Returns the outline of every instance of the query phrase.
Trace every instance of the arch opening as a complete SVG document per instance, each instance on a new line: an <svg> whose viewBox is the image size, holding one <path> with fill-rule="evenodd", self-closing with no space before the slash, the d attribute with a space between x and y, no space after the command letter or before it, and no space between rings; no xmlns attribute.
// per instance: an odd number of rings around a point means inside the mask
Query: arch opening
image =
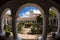
<svg viewBox="0 0 60 40"><path fill-rule="evenodd" d="M27 33L28 34L28 36L34 34L34 35L37 35L37 34L42 34L42 27L39 27L40 28L39 30L40 30L40 33L39 33L39 31L37 31L38 30L38 27L37 26L40 26L41 23L41 26L43 26L42 20L44 12L43 9L39 6L37 4L34 4L34 3L27 3L27 4L25 4L19 8L19 7L17 13L16 14L18 16L17 21L18 21L17 24L19 26L20 24L23 25L24 27L22 27L23 28L23 32L25 29L29 29L29 32ZM25 13L22 18L22 17L23 12ZM32 27L34 25L35 27ZM34 13L36 13L35 15ZM34 29L36 30L34 31ZM41 18L39 19L39 18ZM31 20L31 19L33 19ZM38 20L38 22L37 21ZM18 22L20 22L18 23ZM31 32L32 31L32 33ZM23 10L23 11L22 11ZM28 16L27 16L28 15ZM18 20L19 20L19 21ZM39 21L40 21L40 22ZM39 23L38 23L39 22ZM19 28L18 28L19 29ZM37 29L36 28L37 28ZM41 29L41 30L40 29ZM21 31L20 31L21 32ZM25 35L25 34L24 35ZM39 37L39 36L38 37Z"/></svg>
<svg viewBox="0 0 60 40"><path fill-rule="evenodd" d="M50 30L49 28L50 32L56 32L54 33L58 34L59 29L58 31L59 27L59 15L60 15L58 10L54 7L51 7L49 10L49 15L50 13L49 20L49 24Z"/></svg>
<svg viewBox="0 0 60 40"><path fill-rule="evenodd" d="M11 13L11 9L10 8L6 8L2 13L2 17L1 15L2 19L2 25L1 25L4 32L5 32L6 36L7 36L8 31L9 33L12 32L11 27L12 29L12 20ZM9 35L10 35L11 34L9 34Z"/></svg>

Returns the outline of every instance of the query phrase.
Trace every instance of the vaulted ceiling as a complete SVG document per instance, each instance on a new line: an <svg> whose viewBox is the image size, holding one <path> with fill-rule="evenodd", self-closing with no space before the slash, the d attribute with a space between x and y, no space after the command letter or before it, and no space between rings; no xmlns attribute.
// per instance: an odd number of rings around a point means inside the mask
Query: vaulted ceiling
<svg viewBox="0 0 60 40"><path fill-rule="evenodd" d="M12 0L0 0L0 6L6 3L7 2ZM60 4L60 1L58 0L51 0L53 1L57 2L56 3L60 5L59 2Z"/></svg>
<svg viewBox="0 0 60 40"><path fill-rule="evenodd" d="M9 1L11 0L0 0L0 6L4 4Z"/></svg>
<svg viewBox="0 0 60 40"><path fill-rule="evenodd" d="M58 4L60 5L60 1L58 0L51 0L54 1Z"/></svg>

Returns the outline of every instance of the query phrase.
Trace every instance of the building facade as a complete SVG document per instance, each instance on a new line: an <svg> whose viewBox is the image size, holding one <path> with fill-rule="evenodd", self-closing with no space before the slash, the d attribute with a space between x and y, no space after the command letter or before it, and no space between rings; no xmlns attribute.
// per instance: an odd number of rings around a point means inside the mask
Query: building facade
<svg viewBox="0 0 60 40"><path fill-rule="evenodd" d="M31 10L30 13L29 17L25 17L23 18L19 17L17 18L18 22L24 22L22 23L29 22L35 22L36 24L37 20L36 19L38 15L39 17L40 13L35 13L34 15L33 10Z"/></svg>

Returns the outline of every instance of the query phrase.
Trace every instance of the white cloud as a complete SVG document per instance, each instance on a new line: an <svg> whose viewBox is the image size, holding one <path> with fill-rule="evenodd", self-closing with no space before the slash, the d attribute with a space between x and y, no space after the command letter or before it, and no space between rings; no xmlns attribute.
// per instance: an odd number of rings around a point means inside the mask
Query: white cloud
<svg viewBox="0 0 60 40"><path fill-rule="evenodd" d="M6 14L11 15L11 10L8 10L6 13Z"/></svg>
<svg viewBox="0 0 60 40"><path fill-rule="evenodd" d="M31 17L30 12L26 12L22 14L24 15L20 16L22 17L20 18ZM34 11L32 12L35 14L41 14L41 12L40 11L35 9L30 9ZM34 14L33 17L35 16Z"/></svg>
<svg viewBox="0 0 60 40"><path fill-rule="evenodd" d="M33 8L33 13L40 14L41 14L40 10L36 9L38 10L34 9Z"/></svg>
<svg viewBox="0 0 60 40"><path fill-rule="evenodd" d="M23 14L21 17L23 17L21 18L28 17L30 16L30 12L26 12L24 13Z"/></svg>
<svg viewBox="0 0 60 40"><path fill-rule="evenodd" d="M21 16L21 18L26 18L30 16L23 15L25 16Z"/></svg>
<svg viewBox="0 0 60 40"><path fill-rule="evenodd" d="M24 15L29 16L30 14L30 12L25 12Z"/></svg>

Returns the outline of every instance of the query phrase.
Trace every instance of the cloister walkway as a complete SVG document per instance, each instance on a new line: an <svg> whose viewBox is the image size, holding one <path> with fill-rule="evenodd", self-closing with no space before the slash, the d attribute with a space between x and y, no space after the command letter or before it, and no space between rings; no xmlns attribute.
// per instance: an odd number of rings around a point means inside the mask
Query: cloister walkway
<svg viewBox="0 0 60 40"><path fill-rule="evenodd" d="M38 36L39 35L34 35L28 34L26 33L30 32L30 28L23 28L24 32L23 30L24 34L20 34L18 33L19 38L21 38L23 40L37 40ZM48 38L51 40L52 40L51 35L48 35ZM12 40L12 33L10 38L8 38L8 40ZM40 37L42 36L41 34Z"/></svg>
<svg viewBox="0 0 60 40"><path fill-rule="evenodd" d="M9 1L4 4L0 6L0 35L2 35L3 37L4 33L4 14L5 14L7 10L11 10L12 24L12 30L13 36L13 40L18 40L17 26L17 18L19 13L24 7L31 6L37 7L41 12L43 17L43 29L42 36L42 40L46 40L47 36L47 30L49 29L47 29L49 25L49 9L52 8L56 13L58 21L58 25L57 34L56 34L59 38L60 36L60 5L55 2L51 0L13 0Z"/></svg>

